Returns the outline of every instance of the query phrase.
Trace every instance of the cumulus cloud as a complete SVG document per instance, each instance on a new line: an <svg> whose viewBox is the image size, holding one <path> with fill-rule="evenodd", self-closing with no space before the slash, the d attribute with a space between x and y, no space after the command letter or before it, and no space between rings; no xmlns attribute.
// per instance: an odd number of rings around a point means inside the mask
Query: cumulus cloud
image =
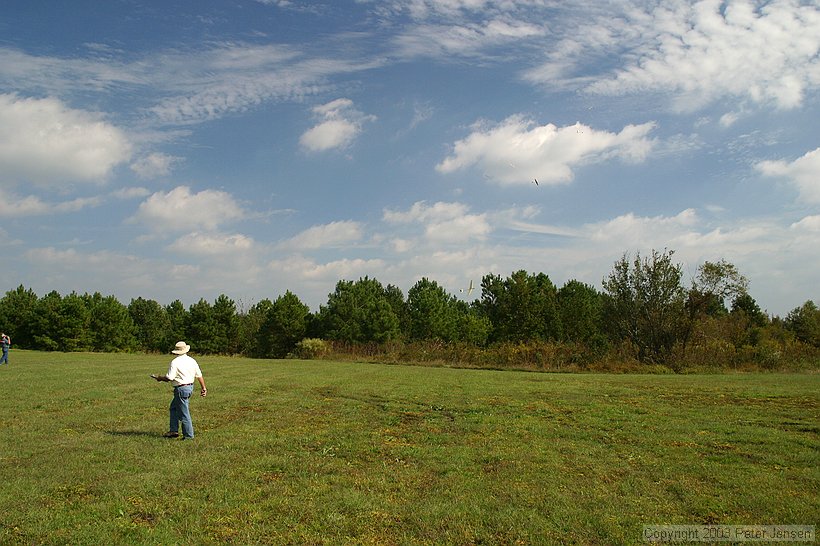
<svg viewBox="0 0 820 546"><path fill-rule="evenodd" d="M168 246L168 249L177 253L195 256L224 256L228 254L244 253L253 249L254 241L250 237L240 234L222 234L194 232L182 236Z"/></svg>
<svg viewBox="0 0 820 546"><path fill-rule="evenodd" d="M820 215L811 215L805 217L799 221L794 223L790 226L792 230L820 233Z"/></svg>
<svg viewBox="0 0 820 546"><path fill-rule="evenodd" d="M757 170L767 176L787 178L795 187L799 193L801 199L807 203L816 204L820 203L820 147L791 162L783 161L761 161L756 166Z"/></svg>
<svg viewBox="0 0 820 546"><path fill-rule="evenodd" d="M486 214L468 214L469 209L466 205L459 203L448 203L440 202L430 205L423 201L415 202L407 211L384 210L383 220L389 224L418 224L423 226L424 236L428 241L442 243L456 243L484 239L492 230ZM407 248L407 243L400 243L399 248Z"/></svg>
<svg viewBox="0 0 820 546"><path fill-rule="evenodd" d="M229 193L215 190L204 190L194 194L188 186L180 186L168 192L157 192L153 194L139 206L137 213L129 219L133 222L144 224L156 232L170 231L181 231L216 230L220 225L245 218L245 212Z"/></svg>
<svg viewBox="0 0 820 546"><path fill-rule="evenodd" d="M323 281L329 285L343 279L351 280L366 276L374 277L385 268L385 260L377 259L348 258L321 263L301 256L292 256L285 260L275 260L268 263L268 268L275 272L285 274L288 278L295 277L305 279L313 282L318 281Z"/></svg>
<svg viewBox="0 0 820 546"><path fill-rule="evenodd" d="M7 177L44 186L64 185L66 181L99 183L104 181L116 166L129 160L132 146L125 132L105 121L99 114L70 108L57 98L22 98L16 95L2 94L0 98L0 168Z"/></svg>
<svg viewBox="0 0 820 546"><path fill-rule="evenodd" d="M327 224L314 226L307 229L290 239L282 243L281 247L285 248L302 249L309 249L330 248L344 246L357 242L363 237L363 226L361 223L352 221L339 221Z"/></svg>
<svg viewBox="0 0 820 546"><path fill-rule="evenodd" d="M305 132L300 138L300 143L307 151L316 152L347 147L352 143L362 130L364 123L375 120L376 116L368 116L356 110L351 99L341 98L313 108L313 114L320 120L318 124Z"/></svg>
<svg viewBox="0 0 820 546"><path fill-rule="evenodd" d="M574 167L584 164L600 162L616 156L628 162L642 162L652 149L653 141L647 135L656 126L652 122L639 125L629 125L619 133L596 130L580 123L560 128L552 124L541 126L517 114L494 126L479 123L475 125L470 135L454 144L453 153L435 168L444 174L477 165L488 178L503 185L528 184L537 179L539 183L552 184L566 183L572 180Z"/></svg>
<svg viewBox="0 0 820 546"><path fill-rule="evenodd" d="M574 84L591 92L609 95L652 92L671 94L676 109L687 111L695 110L721 98L740 98L785 109L800 107L807 90L816 88L820 82L820 13L815 5L788 0L775 0L759 6L747 0L732 0L725 2L703 0L694 2L662 2L648 12L631 7L618 16L607 14L572 29L572 35L555 47L544 64L527 72L526 78L537 83ZM618 58L627 61L608 73L582 74L580 70L588 59L620 51Z"/></svg>
<svg viewBox="0 0 820 546"><path fill-rule="evenodd" d="M469 209L467 205L460 203L451 203L439 202L429 205L425 201L420 201L413 204L409 209L404 211L398 210L385 210L383 214L383 218L386 222L396 224L420 222L438 222L444 220L449 220L466 214Z"/></svg>
<svg viewBox="0 0 820 546"><path fill-rule="evenodd" d="M162 177L169 175L173 167L182 160L181 158L162 153L156 152L140 158L130 165L131 170L137 174L137 176L143 179Z"/></svg>
<svg viewBox="0 0 820 546"><path fill-rule="evenodd" d="M694 209L686 209L676 215L640 216L630 213L624 214L610 220L583 225L579 231L588 244L588 248L580 251L589 254L589 259L594 259L593 254L612 255L612 249L619 249L617 253L633 250L647 251L653 249L668 248L677 252L677 258L689 264L691 272L699 262L721 258L738 261L740 266L763 267L766 262L773 262L776 256L779 261L787 252L783 252L791 243L785 229L775 223L763 220L731 223L726 225L714 224L704 221ZM603 270L607 264L601 263L598 268Z"/></svg>
<svg viewBox="0 0 820 546"><path fill-rule="evenodd" d="M674 216L640 217L631 212L607 221L586 226L585 230L590 239L597 241L645 241L650 234L653 239L667 240L681 235L696 227L698 218L695 209L687 209Z"/></svg>

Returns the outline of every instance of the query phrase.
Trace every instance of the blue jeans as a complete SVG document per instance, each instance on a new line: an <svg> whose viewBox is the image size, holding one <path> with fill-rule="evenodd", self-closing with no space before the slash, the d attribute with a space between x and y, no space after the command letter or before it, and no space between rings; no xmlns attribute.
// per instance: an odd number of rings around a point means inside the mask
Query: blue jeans
<svg viewBox="0 0 820 546"><path fill-rule="evenodd" d="M8 364L8 348L3 346L2 351L2 357L0 357L0 364L4 364L2 363Z"/></svg>
<svg viewBox="0 0 820 546"><path fill-rule="evenodd" d="M174 396L169 408L170 418L169 432L178 432L180 421L182 424L182 432L184 437L190 439L194 437L194 431L189 408L189 400L193 392L193 385L174 387Z"/></svg>

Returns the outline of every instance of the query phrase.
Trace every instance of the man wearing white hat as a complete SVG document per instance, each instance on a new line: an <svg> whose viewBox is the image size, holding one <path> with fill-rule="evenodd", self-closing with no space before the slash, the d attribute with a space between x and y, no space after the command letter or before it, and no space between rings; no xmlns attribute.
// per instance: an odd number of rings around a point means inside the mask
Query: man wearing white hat
<svg viewBox="0 0 820 546"><path fill-rule="evenodd" d="M206 397L207 391L203 375L197 362L187 354L191 347L183 341L176 342L175 349L170 352L178 356L171 361L168 371L164 376L150 375L158 381L172 382L174 389L174 396L169 408L170 418L169 431L163 435L168 438L179 438L179 424L182 423L182 429L183 439L193 439L194 431L189 408L189 400L192 395L194 379L199 382L201 389L201 396Z"/></svg>

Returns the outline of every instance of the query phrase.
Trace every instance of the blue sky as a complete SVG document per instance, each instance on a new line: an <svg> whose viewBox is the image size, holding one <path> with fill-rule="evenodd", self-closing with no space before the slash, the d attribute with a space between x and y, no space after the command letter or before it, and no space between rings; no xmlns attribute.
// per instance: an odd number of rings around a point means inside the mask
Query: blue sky
<svg viewBox="0 0 820 546"><path fill-rule="evenodd" d="M316 311L340 279L355 280L366 275L407 290L423 276L435 280L453 294L489 273L507 276L518 269L546 273L559 286L573 278L598 286L621 254L672 249L688 280L705 260L727 259L751 280L750 293L764 309L782 316L808 299L820 300L820 4L806 1L748 1L360 0L71 1L5 0L0 18L0 287L4 292L22 284L41 295L49 291L112 294L125 304L135 297L190 303L226 294L244 308L290 290Z"/></svg>

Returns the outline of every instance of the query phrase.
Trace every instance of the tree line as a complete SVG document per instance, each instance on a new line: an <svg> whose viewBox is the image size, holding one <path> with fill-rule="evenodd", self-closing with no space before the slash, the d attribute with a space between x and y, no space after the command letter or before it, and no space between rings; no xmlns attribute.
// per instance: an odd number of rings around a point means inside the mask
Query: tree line
<svg viewBox="0 0 820 546"><path fill-rule="evenodd" d="M289 290L274 300L264 299L247 309L238 309L236 303L223 293L211 303L202 299L186 308L178 299L166 305L139 296L126 306L112 296L73 293L64 296L54 291L40 297L22 285L0 298L0 329L11 335L15 347L51 351L128 351L165 352L182 338L203 354L221 354L280 359L294 353L305 339L317 339L343 346L430 342L479 348L538 343L564 346L574 357L587 359L606 358L614 352L640 362L672 365L694 354L731 355L740 351L762 360L795 345L810 351L820 348L820 311L811 299L782 318L766 315L748 292L748 281L731 262L705 262L686 286L681 266L673 261L674 251L653 251L647 256L623 254L602 282L603 291L573 279L558 288L546 274L517 271L506 277L489 273L480 280L480 296L469 303L448 292L435 281L423 277L404 294L399 288L369 277L339 281L315 314Z"/></svg>

